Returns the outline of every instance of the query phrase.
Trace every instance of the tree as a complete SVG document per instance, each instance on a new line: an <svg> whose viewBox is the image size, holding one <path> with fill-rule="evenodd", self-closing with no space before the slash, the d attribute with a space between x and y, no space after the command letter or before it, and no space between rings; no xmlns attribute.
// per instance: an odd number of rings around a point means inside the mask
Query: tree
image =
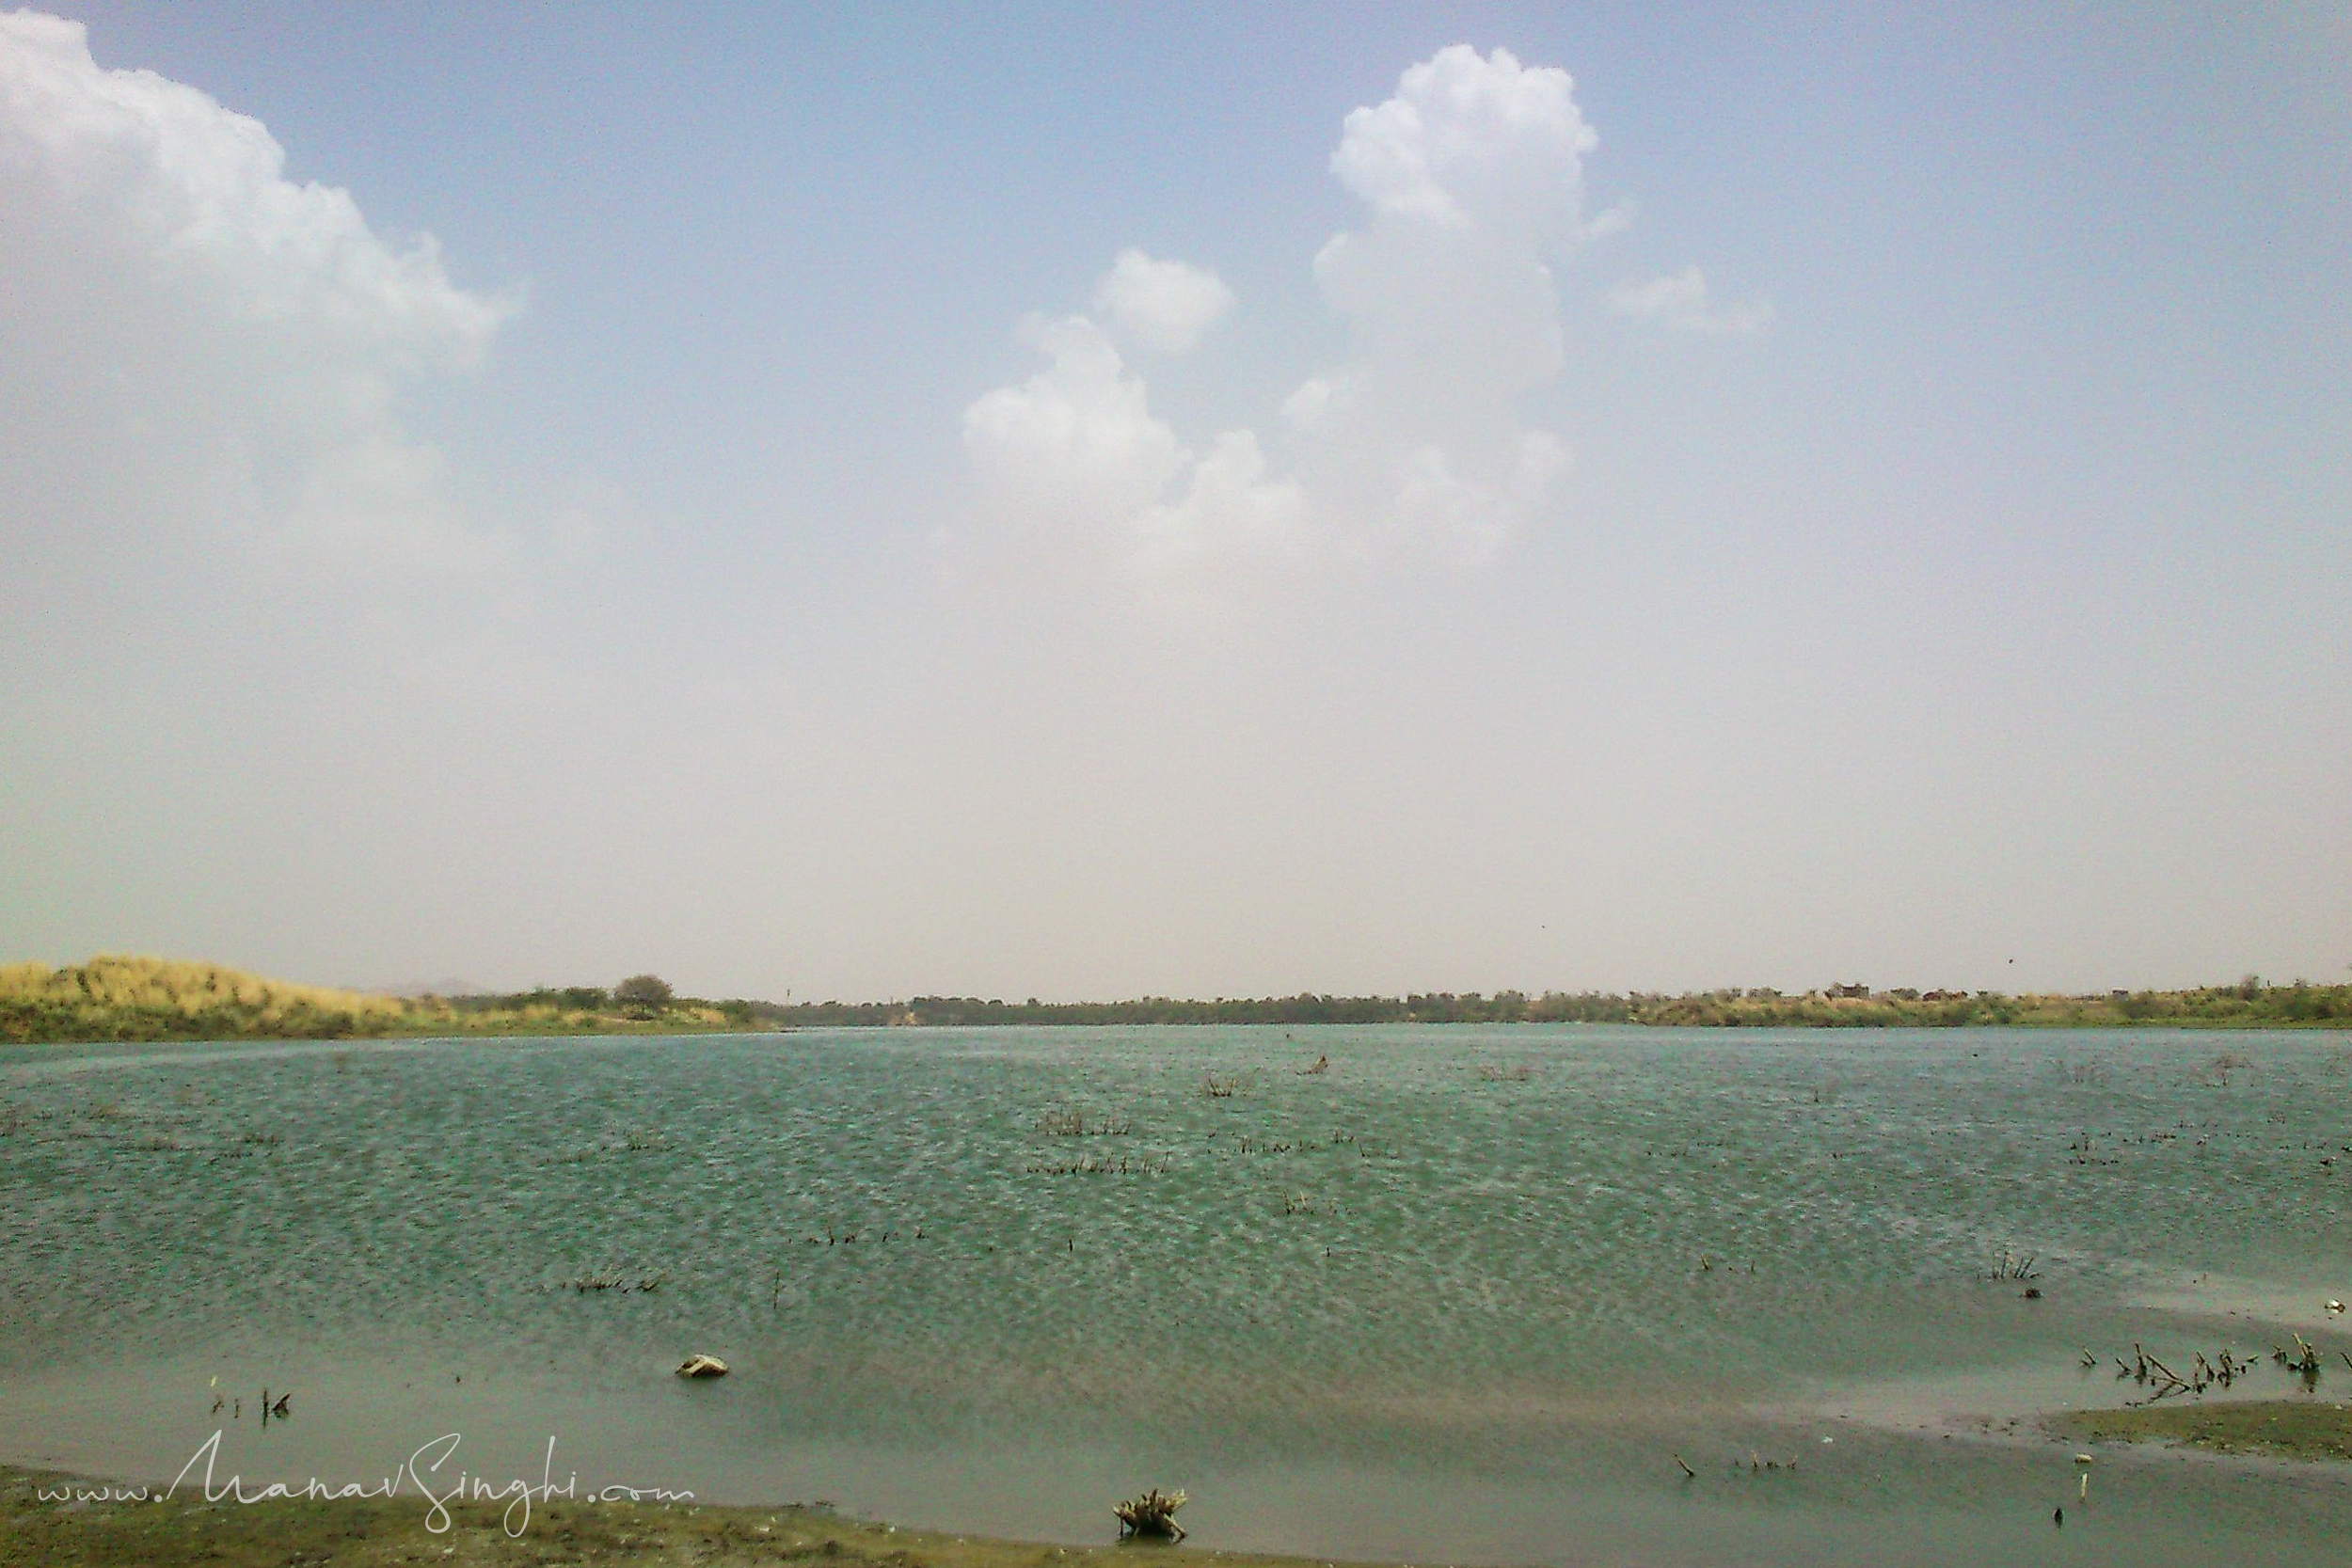
<svg viewBox="0 0 2352 1568"><path fill-rule="evenodd" d="M674 998L674 992L669 984L656 975L645 974L623 979L612 990L614 1004L634 1016L649 1017L667 1006Z"/></svg>

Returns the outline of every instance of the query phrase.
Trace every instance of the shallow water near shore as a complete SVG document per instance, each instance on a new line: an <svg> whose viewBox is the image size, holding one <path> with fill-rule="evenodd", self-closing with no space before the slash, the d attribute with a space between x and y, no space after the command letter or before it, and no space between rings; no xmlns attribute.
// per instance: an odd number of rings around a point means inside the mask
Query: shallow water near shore
<svg viewBox="0 0 2352 1568"><path fill-rule="evenodd" d="M1107 1502L1151 1484L1189 1488L1195 1544L1352 1559L1567 1563L2339 1560L2352 1531L2352 1481L2332 1469L2104 1452L2085 1497L2067 1447L2031 1436L2033 1412L2146 1397L2108 1356L2256 1356L2228 1395L2345 1400L2352 1341L2322 1303L2352 1292L2352 1047L2330 1034L1691 1031L1456 1027L894 1031L698 1037L14 1049L0 1053L0 1459L167 1480L218 1429L218 1473L280 1481L378 1479L444 1432L475 1475L551 1479L690 1489L711 1500L811 1500L948 1529L1091 1543L1108 1535ZM2335 1367L2308 1390L2266 1354L2298 1328ZM687 1384L670 1370L692 1351L726 1357L727 1380ZM289 1418L260 1426L262 1387L293 1394Z"/></svg>

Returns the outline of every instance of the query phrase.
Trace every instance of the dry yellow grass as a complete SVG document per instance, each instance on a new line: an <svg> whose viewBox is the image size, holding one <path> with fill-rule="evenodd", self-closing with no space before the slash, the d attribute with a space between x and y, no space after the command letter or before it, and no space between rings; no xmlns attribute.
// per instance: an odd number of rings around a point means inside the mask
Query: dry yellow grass
<svg viewBox="0 0 2352 1568"><path fill-rule="evenodd" d="M283 982L216 964L120 955L100 955L82 964L56 968L41 963L0 964L0 1043L51 1043L253 1038L313 1039L392 1036L528 1037L563 1034L701 1033L751 1027L751 1014L689 999L649 1013L636 1008L561 1006L539 992L490 998L398 998Z"/></svg>
<svg viewBox="0 0 2352 1568"><path fill-rule="evenodd" d="M405 1012L396 1000L344 990L289 984L215 964L121 955L100 955L82 964L56 968L36 962L0 965L0 1039L218 1037L238 1036L339 1035L383 1032L398 1025Z"/></svg>

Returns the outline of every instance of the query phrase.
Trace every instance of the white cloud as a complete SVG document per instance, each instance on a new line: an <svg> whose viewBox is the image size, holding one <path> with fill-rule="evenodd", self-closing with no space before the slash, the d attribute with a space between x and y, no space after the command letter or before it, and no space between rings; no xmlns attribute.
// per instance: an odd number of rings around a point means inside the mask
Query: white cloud
<svg viewBox="0 0 2352 1568"><path fill-rule="evenodd" d="M1264 462L1254 436L1245 430L1218 436L1205 456L1195 455L1152 410L1141 378L1127 374L1118 351L1099 326L1082 316L1045 325L1034 338L1051 364L1025 383L991 391L965 410L962 440L1000 524L1020 534L1106 553L1120 569L1157 571L1213 564L1224 552L1263 550L1288 537L1299 520L1295 488L1264 483Z"/></svg>
<svg viewBox="0 0 2352 1568"><path fill-rule="evenodd" d="M1305 545L1305 497L1296 483L1268 482L1266 462L1254 433L1241 429L1217 436L1207 452L1192 460L1182 495L1147 509L1136 521L1137 566L1163 578L1179 574L1197 585L1234 561L1262 562L1294 556Z"/></svg>
<svg viewBox="0 0 2352 1568"><path fill-rule="evenodd" d="M1047 325L1034 334L1035 344L1052 363L1022 385L998 388L974 403L964 413L964 446L1009 515L1037 527L1087 518L1122 518L1158 501L1184 465L1184 452L1172 429L1151 413L1143 381L1126 374L1118 350L1099 327L1082 316Z"/></svg>
<svg viewBox="0 0 2352 1568"><path fill-rule="evenodd" d="M1123 250L1095 289L1092 304L1123 334L1146 347L1168 354L1184 353L1196 345L1204 331L1234 305L1234 295L1215 272L1174 260L1154 260L1139 249Z"/></svg>
<svg viewBox="0 0 2352 1568"><path fill-rule="evenodd" d="M1581 236L1589 241L1613 237L1630 229L1633 222L1633 213L1630 203L1621 202L1595 214L1581 226Z"/></svg>
<svg viewBox="0 0 2352 1568"><path fill-rule="evenodd" d="M1598 141L1573 101L1571 77L1557 68L1526 69L1505 49L1483 58L1468 45L1454 45L1403 72L1396 95L1376 106L1351 110L1330 166L1344 185L1381 214L1454 225L1504 222L1534 230L1573 224L1581 201L1580 165Z"/></svg>
<svg viewBox="0 0 2352 1568"><path fill-rule="evenodd" d="M175 520L229 529L277 560L354 570L464 567L496 556L501 542L469 528L448 498L438 454L408 436L395 410L399 389L420 377L476 365L513 305L455 286L430 237L392 245L373 231L346 190L287 180L284 151L262 123L151 71L101 70L80 24L25 11L0 16L0 481L14 516L42 515L57 528L140 528Z"/></svg>
<svg viewBox="0 0 2352 1568"><path fill-rule="evenodd" d="M1541 508L1569 456L1558 438L1520 427L1518 401L1559 375L1564 347L1552 269L1582 234L1583 159L1597 144L1563 70L1523 67L1510 53L1453 46L1403 72L1393 98L1349 114L1331 168L1372 209L1365 227L1334 237L1315 258L1314 274L1327 302L1351 325L1355 350L1348 362L1301 386L1284 405L1285 420L1303 441L1302 469L1311 490L1347 518L1346 527L1376 549L1472 561L1489 556Z"/></svg>
<svg viewBox="0 0 2352 1568"><path fill-rule="evenodd" d="M1570 456L1564 443L1546 432L1522 433L1509 473L1498 481L1469 480L1454 474L1445 450L1433 444L1414 451L1404 461L1394 503L1396 511L1419 538L1468 563L1488 559L1501 548L1526 510L1540 502L1555 478L1568 467Z"/></svg>
<svg viewBox="0 0 2352 1568"><path fill-rule="evenodd" d="M1632 319L1652 321L1674 330L1713 334L1750 334L1763 330L1771 322L1771 307L1762 303L1720 304L1713 300L1702 270L1694 263L1678 272L1645 281L1628 280L1614 288L1608 296L1609 309L1615 314Z"/></svg>
<svg viewBox="0 0 2352 1568"><path fill-rule="evenodd" d="M1597 145L1565 71L1454 45L1404 71L1391 98L1347 114L1329 167L1366 209L1360 225L1331 239L1312 260L1313 278L1352 336L1349 356L1298 386L1280 405L1284 474L1276 479L1254 434L1229 432L1200 458L1150 409L1146 386L1123 366L1104 326L1072 317L1038 338L1053 365L1026 383L988 393L966 411L965 442L1001 518L1107 549L1138 571L1266 549L1269 541L1325 561L1474 564L1490 559L1551 505L1571 456L1565 439L1523 423L1520 404L1561 375L1565 353L1555 272L1582 242L1624 229L1629 208L1585 216L1584 162ZM1127 250L1096 290L1092 307L1128 340L1165 349L1188 348L1232 299L1213 274ZM1611 309L1691 331L1752 332L1765 324L1764 307L1715 305L1697 269L1616 293Z"/></svg>

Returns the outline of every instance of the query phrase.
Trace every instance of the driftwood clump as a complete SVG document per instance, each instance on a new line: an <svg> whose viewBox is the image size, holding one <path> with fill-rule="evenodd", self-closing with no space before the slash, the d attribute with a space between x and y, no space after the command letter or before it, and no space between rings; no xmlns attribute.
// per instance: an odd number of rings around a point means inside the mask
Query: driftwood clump
<svg viewBox="0 0 2352 1568"><path fill-rule="evenodd" d="M2255 1359L2234 1357L2226 1347L2209 1360L2201 1352L2193 1353L2185 1376L2135 1341L2132 1360L2114 1355L2117 1380L2131 1379L2153 1389L2146 1400L2126 1402L2126 1408L2134 1408L2181 1394L2201 1395L2213 1386L2227 1387L2256 1370ZM2308 1392L2317 1386L2323 1367L2319 1352L2298 1334L2293 1334L2295 1352L2274 1345L2271 1357L2285 1370L2299 1379ZM2086 1348L2079 1362L2087 1369L2096 1365L2098 1359ZM2352 1366L2352 1353L2343 1356Z"/></svg>
<svg viewBox="0 0 2352 1568"><path fill-rule="evenodd" d="M2297 1351L2293 1354L2275 1345L2272 1352L2273 1359L2288 1370L2301 1377L2308 1387L2316 1386L2321 1369L2321 1361L2317 1352L2298 1332L2293 1335ZM2346 1356L2347 1361L2352 1361L2352 1356Z"/></svg>
<svg viewBox="0 0 2352 1568"><path fill-rule="evenodd" d="M2119 1379L2128 1376L2144 1385L2153 1383L2157 1386L2148 1402L2150 1402L2185 1391L2201 1394L2208 1386L2217 1384L2225 1388L2251 1370L2251 1363L2233 1358L2226 1348L2217 1353L2217 1360L2209 1362L2201 1351L2193 1355L2190 1377L2183 1378L2156 1356L2147 1354L2138 1341L2134 1341L2135 1360L2127 1364L2119 1356L2115 1357Z"/></svg>
<svg viewBox="0 0 2352 1568"><path fill-rule="evenodd" d="M1154 1487L1138 1497L1114 1505L1112 1512L1120 1524L1121 1536L1152 1537L1180 1542L1187 1533L1173 1519L1174 1513L1187 1501L1187 1494L1181 1489L1164 1495Z"/></svg>

